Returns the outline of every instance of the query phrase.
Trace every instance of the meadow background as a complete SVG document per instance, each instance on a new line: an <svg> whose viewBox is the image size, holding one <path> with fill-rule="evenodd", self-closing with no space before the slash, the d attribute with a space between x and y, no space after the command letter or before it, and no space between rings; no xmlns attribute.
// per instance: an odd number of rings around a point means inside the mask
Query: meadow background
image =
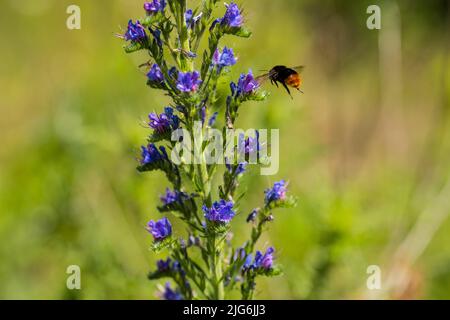
<svg viewBox="0 0 450 320"><path fill-rule="evenodd" d="M295 92L292 100L283 90L268 86L271 96L264 103L249 103L243 106L238 127L280 128L280 172L276 176L262 177L254 169L242 185L248 190L244 213L261 201L264 189L281 178L288 178L291 192L299 197L298 208L279 211L264 240L277 247L277 261L284 267L284 276L261 281L256 298L279 299L341 298L346 299L376 298L383 299L450 298L450 70L449 49L450 9L447 1L393 1L239 0L245 9L246 25L254 32L250 40L227 37L225 43L234 49L240 58L231 75L232 79L251 68L257 73L276 64L305 65L303 95ZM148 250L152 239L144 229L147 220L160 216L155 207L166 186L162 173L138 174L135 169L138 150L149 131L140 124L150 111L161 111L169 99L145 86L145 76L136 66L146 60L145 55L124 55L121 40L113 36L126 27L128 19L143 16L142 1L138 0L38 0L1 0L0 21L0 102L0 299L153 299L157 283L146 280L146 275L158 257ZM366 7L377 3L382 9L382 30L367 30ZM382 272L382 290L370 291L366 287L368 265L379 265ZM80 265L82 290L66 289L66 267L72 264ZM71 3L81 6L81 30L68 30L66 9ZM237 235L249 231L243 215L232 221ZM228 93L224 82L223 95Z"/></svg>

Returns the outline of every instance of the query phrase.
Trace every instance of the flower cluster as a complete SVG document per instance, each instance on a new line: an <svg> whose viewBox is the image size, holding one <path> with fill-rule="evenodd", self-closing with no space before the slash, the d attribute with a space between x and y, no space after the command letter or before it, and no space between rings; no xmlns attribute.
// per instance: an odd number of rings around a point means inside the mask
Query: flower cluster
<svg viewBox="0 0 450 320"><path fill-rule="evenodd" d="M201 12L196 16L194 16L193 11L192 9L188 9L185 13L184 16L186 25L189 29L193 29L202 16L204 14Z"/></svg>
<svg viewBox="0 0 450 320"><path fill-rule="evenodd" d="M187 73L179 72L178 74L178 78L176 86L178 90L182 91L183 92L193 92L197 90L199 85L202 83L199 72L195 71L191 72L185 72Z"/></svg>
<svg viewBox="0 0 450 320"><path fill-rule="evenodd" d="M151 68L149 72L147 74L149 81L156 83L160 83L164 81L164 77L160 68L156 63L154 63Z"/></svg>
<svg viewBox="0 0 450 320"><path fill-rule="evenodd" d="M257 89L258 89L260 85L258 81L255 79L251 70L246 74L241 74L237 83L236 85L233 81L230 85L232 94L232 96L237 97L244 96L248 95L252 93Z"/></svg>
<svg viewBox="0 0 450 320"><path fill-rule="evenodd" d="M265 201L266 205L278 200L284 200L286 199L287 185L284 180L275 183L273 187L265 190Z"/></svg>
<svg viewBox="0 0 450 320"><path fill-rule="evenodd" d="M271 269L273 265L273 257L274 249L273 247L269 247L264 254L261 251L257 250L253 262L252 261L252 254L249 254L246 258L245 262L243 266L243 271L245 272L249 270L261 270L259 269L267 270Z"/></svg>
<svg viewBox="0 0 450 320"><path fill-rule="evenodd" d="M124 35L123 38L128 41L137 42L142 41L147 39L147 35L146 34L145 29L138 20L134 24L130 18L128 25L127 30Z"/></svg>
<svg viewBox="0 0 450 320"><path fill-rule="evenodd" d="M178 191L172 191L168 188L167 187L165 195L161 196L160 198L164 205L167 205L172 204L178 202L182 202L184 197L186 197L186 195L185 194Z"/></svg>
<svg viewBox="0 0 450 320"><path fill-rule="evenodd" d="M166 158L167 158L165 149L162 145L159 150L153 143L151 143L146 146L141 146L141 151L142 149L140 163L143 165L151 164L156 163L162 161Z"/></svg>
<svg viewBox="0 0 450 320"><path fill-rule="evenodd" d="M165 132L171 132L174 130L178 129L180 122L178 116L173 114L173 108L167 106L162 114L158 115L155 113L149 113L149 126L153 129L158 133L161 134Z"/></svg>
<svg viewBox="0 0 450 320"><path fill-rule="evenodd" d="M169 282L166 282L166 283L162 296L165 300L182 300L183 298L179 290L173 290Z"/></svg>
<svg viewBox="0 0 450 320"><path fill-rule="evenodd" d="M213 25L210 27L213 28L218 24L225 27L241 27L243 23L243 18L241 14L241 10L239 9L238 5L234 3L229 3L231 4L225 4L227 9L223 17L218 19L214 20Z"/></svg>
<svg viewBox="0 0 450 320"><path fill-rule="evenodd" d="M137 171L144 172L158 170L164 172L171 186L166 188L156 209L164 216L148 222L146 227L152 238L151 249L157 252L166 251L169 256L156 262L156 269L148 274L150 280L169 279L160 289L160 298L171 300L206 298L211 299L223 299L235 286L239 285L243 299L251 299L255 290L256 278L260 276L273 276L278 274L278 268L274 262L274 250L271 246L264 252L257 250L264 225L274 219L273 209L289 206L293 201L287 194L287 185L283 180L275 183L273 187L265 191L265 198L261 197L261 206L253 210L246 218L250 235L245 244L237 249L233 248L232 224L239 222L240 205L245 199L245 191L238 187L250 169L246 159L226 159L224 170L217 169L219 165L198 161L192 163L171 161L169 154L173 155L178 143L190 143L179 136L175 142L171 138L180 131L187 131L192 135L207 136L215 126L223 125L222 132L233 127L242 103L251 100L262 100L267 96L260 88L260 83L251 70L241 74L238 80L230 83L230 91L223 106L218 95L218 84L225 80L224 76L238 61L234 49L221 45L222 38L226 36L250 37L250 32L245 28L242 11L236 3L225 4L226 12L220 19L213 16L216 0L206 0L197 8L189 9L185 1L152 0L144 3L145 18L140 20L129 20L126 32L121 36L125 41L124 49L128 53L145 49L151 59L140 66L146 66L147 85L151 88L162 90L171 100L161 113L153 112L149 113L147 122L149 129L147 142L142 148ZM247 157L261 150L258 131L253 137L240 135L235 150ZM188 238L183 238L177 229L180 222L187 230ZM201 143L196 160L204 157L206 146ZM174 227L166 216L177 220ZM203 43L208 43L202 54L200 48ZM201 65L197 66L197 56L201 56ZM190 254L194 249L201 254ZM207 41L202 41L203 36L208 36Z"/></svg>
<svg viewBox="0 0 450 320"><path fill-rule="evenodd" d="M160 12L162 13L164 11L166 4L165 0L152 0L154 1L144 3L144 10L145 10L147 14L151 15Z"/></svg>
<svg viewBox="0 0 450 320"><path fill-rule="evenodd" d="M168 219L165 217L157 221L150 220L147 225L147 229L152 235L155 240L158 241L164 240L172 234L172 228L171 224Z"/></svg>
<svg viewBox="0 0 450 320"><path fill-rule="evenodd" d="M205 218L210 221L215 222L221 222L226 223L230 222L235 215L233 208L233 203L230 201L226 201L222 199L219 201L214 202L212 206L209 208L205 205L203 206L203 210Z"/></svg>
<svg viewBox="0 0 450 320"><path fill-rule="evenodd" d="M224 47L223 51L221 53L217 47L216 51L214 52L213 59L213 64L219 67L220 68L233 65L236 64L237 60L231 48Z"/></svg>
<svg viewBox="0 0 450 320"><path fill-rule="evenodd" d="M238 164L234 166L230 165L232 164L226 163L226 167L229 173L237 176L243 174L245 171L248 164L246 161L239 163Z"/></svg>

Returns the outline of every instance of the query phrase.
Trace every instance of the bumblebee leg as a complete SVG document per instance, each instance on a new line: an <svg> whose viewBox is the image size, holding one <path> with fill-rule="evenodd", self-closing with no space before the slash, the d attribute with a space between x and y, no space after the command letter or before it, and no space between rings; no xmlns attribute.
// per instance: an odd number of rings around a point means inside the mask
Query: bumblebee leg
<svg viewBox="0 0 450 320"><path fill-rule="evenodd" d="M289 89L285 83L282 83L284 87L287 91L288 93L291 97L293 100L293 98Z"/></svg>

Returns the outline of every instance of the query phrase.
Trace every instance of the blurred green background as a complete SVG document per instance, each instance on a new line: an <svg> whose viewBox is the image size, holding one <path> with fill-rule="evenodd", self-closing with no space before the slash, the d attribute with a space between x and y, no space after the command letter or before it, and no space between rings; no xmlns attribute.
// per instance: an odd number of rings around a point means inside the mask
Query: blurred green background
<svg viewBox="0 0 450 320"><path fill-rule="evenodd" d="M277 64L305 65L303 95L295 92L293 101L282 89L266 86L272 93L267 102L244 104L238 125L243 128L280 128L280 172L277 176L263 177L254 169L242 185L249 190L244 206L244 212L261 203L264 189L281 178L289 179L291 193L299 197L298 208L279 211L260 245L271 242L277 249L277 261L284 267L284 276L261 281L256 298L282 299L336 298L341 299L379 298L383 299L450 298L450 74L449 47L450 9L447 1L384 1L246 0L237 2L244 7L246 24L254 33L249 40L227 37L225 43L233 48L240 58L232 73L233 79L251 67L256 74ZM146 221L159 217L155 207L166 186L165 178L161 173L139 174L135 171L137 150L149 132L140 124L150 111L161 111L169 99L145 86L145 76L136 66L147 59L140 54L126 55L122 49L122 41L113 35L125 28L128 19L142 17L142 1L42 0L1 0L0 21L0 80L1 94L0 125L2 146L0 152L0 298L7 299L153 299L157 283L146 280L146 275L158 257L148 250L152 239L144 229ZM366 9L372 3L381 7L382 30L368 30ZM68 30L66 9L71 3L81 6L81 30ZM367 290L368 265L379 265L382 272L382 290ZM68 290L66 268L73 263L81 268L81 290ZM242 234L250 230L242 215L233 220L238 245Z"/></svg>

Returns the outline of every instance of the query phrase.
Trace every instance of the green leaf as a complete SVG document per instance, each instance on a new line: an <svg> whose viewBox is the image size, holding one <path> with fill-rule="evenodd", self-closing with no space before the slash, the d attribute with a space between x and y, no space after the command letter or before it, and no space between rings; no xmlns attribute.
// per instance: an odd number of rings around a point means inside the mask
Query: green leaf
<svg viewBox="0 0 450 320"><path fill-rule="evenodd" d="M164 249L172 247L175 244L176 240L171 237L169 237L159 241L154 241L151 246L151 250L156 253L157 253Z"/></svg>
<svg viewBox="0 0 450 320"><path fill-rule="evenodd" d="M126 53L130 53L138 51L142 49L144 49L144 45L140 42L131 42L130 44L126 45L123 46L124 49Z"/></svg>
<svg viewBox="0 0 450 320"><path fill-rule="evenodd" d="M248 38L251 36L252 32L245 28L243 27L239 27L237 31L235 31L234 35L241 37Z"/></svg>

